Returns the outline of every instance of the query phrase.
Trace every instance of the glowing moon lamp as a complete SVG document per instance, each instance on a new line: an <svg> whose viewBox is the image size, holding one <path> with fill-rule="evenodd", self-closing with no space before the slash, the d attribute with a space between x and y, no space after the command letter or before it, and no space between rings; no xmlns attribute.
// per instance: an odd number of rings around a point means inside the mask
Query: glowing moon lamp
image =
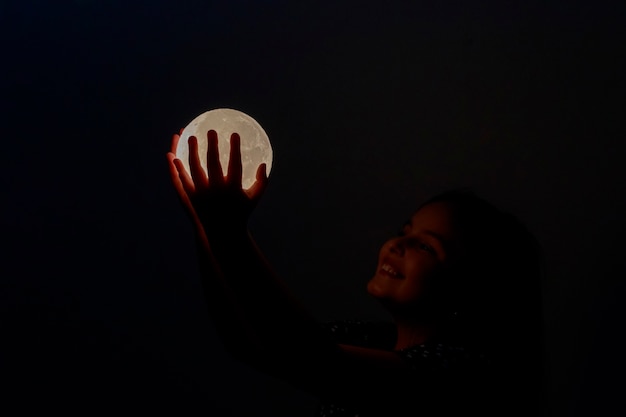
<svg viewBox="0 0 626 417"><path fill-rule="evenodd" d="M181 160L186 170L190 174L188 140L190 136L194 136L198 139L199 154L202 166L207 173L207 131L212 130L217 131L219 156L224 176L227 172L230 152L230 138L233 133L238 133L240 137L242 164L242 189L248 189L255 183L258 166L263 163L267 164L266 172L268 177L271 169L273 153L269 139L265 131L256 120L244 113L233 109L221 108L208 111L196 117L183 129L176 151L176 157Z"/></svg>

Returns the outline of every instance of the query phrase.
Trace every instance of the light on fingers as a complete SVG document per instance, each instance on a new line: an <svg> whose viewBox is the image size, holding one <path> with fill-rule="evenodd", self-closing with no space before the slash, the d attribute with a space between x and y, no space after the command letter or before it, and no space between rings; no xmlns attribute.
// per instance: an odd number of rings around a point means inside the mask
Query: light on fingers
<svg viewBox="0 0 626 417"><path fill-rule="evenodd" d="M267 176L271 170L273 153L269 139L266 133L256 120L244 113L233 109L215 109L197 116L182 130L175 154L182 162L186 170L190 173L189 160L189 151L188 140L190 136L195 136L198 141L198 150L202 167L208 173L206 160L207 150L207 132L214 129L217 133L218 139L219 158L223 171L227 170L229 166L231 134L238 133L240 137L240 143L242 166L242 189L249 189L255 182L258 167L265 162Z"/></svg>

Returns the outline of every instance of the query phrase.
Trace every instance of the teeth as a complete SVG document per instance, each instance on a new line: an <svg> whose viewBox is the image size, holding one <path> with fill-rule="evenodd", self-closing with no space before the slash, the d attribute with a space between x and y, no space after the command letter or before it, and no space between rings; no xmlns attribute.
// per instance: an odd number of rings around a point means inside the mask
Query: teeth
<svg viewBox="0 0 626 417"><path fill-rule="evenodd" d="M383 264L381 268L382 269L387 272L394 276L397 276L398 274L391 266L387 264Z"/></svg>

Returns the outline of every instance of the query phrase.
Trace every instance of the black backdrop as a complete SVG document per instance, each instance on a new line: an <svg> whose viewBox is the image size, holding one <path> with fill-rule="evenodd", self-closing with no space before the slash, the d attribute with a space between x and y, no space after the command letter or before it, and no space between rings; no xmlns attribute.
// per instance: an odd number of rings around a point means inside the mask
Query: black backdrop
<svg viewBox="0 0 626 417"><path fill-rule="evenodd" d="M590 1L461 2L267 1L68 1L4 0L0 1L2 169L1 355L5 407L64 410L90 414L101 409L158 411L170 406L186 409L178 415L308 416L316 401L313 397L233 361L223 350L208 319L199 288L191 230L170 186L164 157L172 134L202 111L217 107L235 107L255 117L268 131L275 151L270 187L251 221L251 229L277 270L301 300L321 320L347 318L386 319L363 288L374 267L378 248L422 199L451 186L465 185L521 217L541 240L548 259L545 305L550 416L620 415L623 370L624 224L623 152L625 47L624 6Z"/></svg>

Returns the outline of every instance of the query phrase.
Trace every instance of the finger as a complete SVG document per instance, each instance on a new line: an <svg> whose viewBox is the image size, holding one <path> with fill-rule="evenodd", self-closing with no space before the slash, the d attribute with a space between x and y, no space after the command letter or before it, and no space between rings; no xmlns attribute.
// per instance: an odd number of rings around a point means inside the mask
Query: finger
<svg viewBox="0 0 626 417"><path fill-rule="evenodd" d="M176 154L178 145L180 138L180 134L174 134L172 137L171 149L171 153Z"/></svg>
<svg viewBox="0 0 626 417"><path fill-rule="evenodd" d="M180 128L179 133L179 134L181 137L184 130L184 128Z"/></svg>
<svg viewBox="0 0 626 417"><path fill-rule="evenodd" d="M266 163L262 163L257 169L256 180L259 181L267 182L268 178L267 173L267 165Z"/></svg>
<svg viewBox="0 0 626 417"><path fill-rule="evenodd" d="M219 156L218 142L218 138L216 130L210 130L207 134L208 145L207 160L208 174L209 184L220 184L224 182L223 173Z"/></svg>
<svg viewBox="0 0 626 417"><path fill-rule="evenodd" d="M197 188L198 187L206 187L208 184L208 180L205 172L201 165L200 158L198 151L198 142L196 136L191 136L188 141L189 147L189 164L191 173L191 177Z"/></svg>
<svg viewBox="0 0 626 417"><path fill-rule="evenodd" d="M230 147L230 151L228 171L228 183L241 189L242 177L242 166L240 142L240 136L236 133L231 134Z"/></svg>
<svg viewBox="0 0 626 417"><path fill-rule="evenodd" d="M196 188L192 178L188 174L181 160L179 159L173 159L173 163L177 171L178 177L182 185L185 192L189 195L193 195Z"/></svg>
<svg viewBox="0 0 626 417"><path fill-rule="evenodd" d="M173 184L183 203L189 202L188 194L193 192L193 183L186 172L182 163L172 152L167 154L170 176Z"/></svg>
<svg viewBox="0 0 626 417"><path fill-rule="evenodd" d="M267 167L266 163L264 163L259 166L257 170L256 179L253 185L247 190L247 194L252 201L257 201L262 195L267 186L268 181L267 172L266 173Z"/></svg>
<svg viewBox="0 0 626 417"><path fill-rule="evenodd" d="M173 153L168 153L167 157L169 162L170 174L172 181L180 201L191 219L197 226L201 226L187 190L181 179L181 174L186 175L181 161L177 159ZM193 187L190 179L186 182ZM179 171L177 165L181 167L183 171Z"/></svg>

